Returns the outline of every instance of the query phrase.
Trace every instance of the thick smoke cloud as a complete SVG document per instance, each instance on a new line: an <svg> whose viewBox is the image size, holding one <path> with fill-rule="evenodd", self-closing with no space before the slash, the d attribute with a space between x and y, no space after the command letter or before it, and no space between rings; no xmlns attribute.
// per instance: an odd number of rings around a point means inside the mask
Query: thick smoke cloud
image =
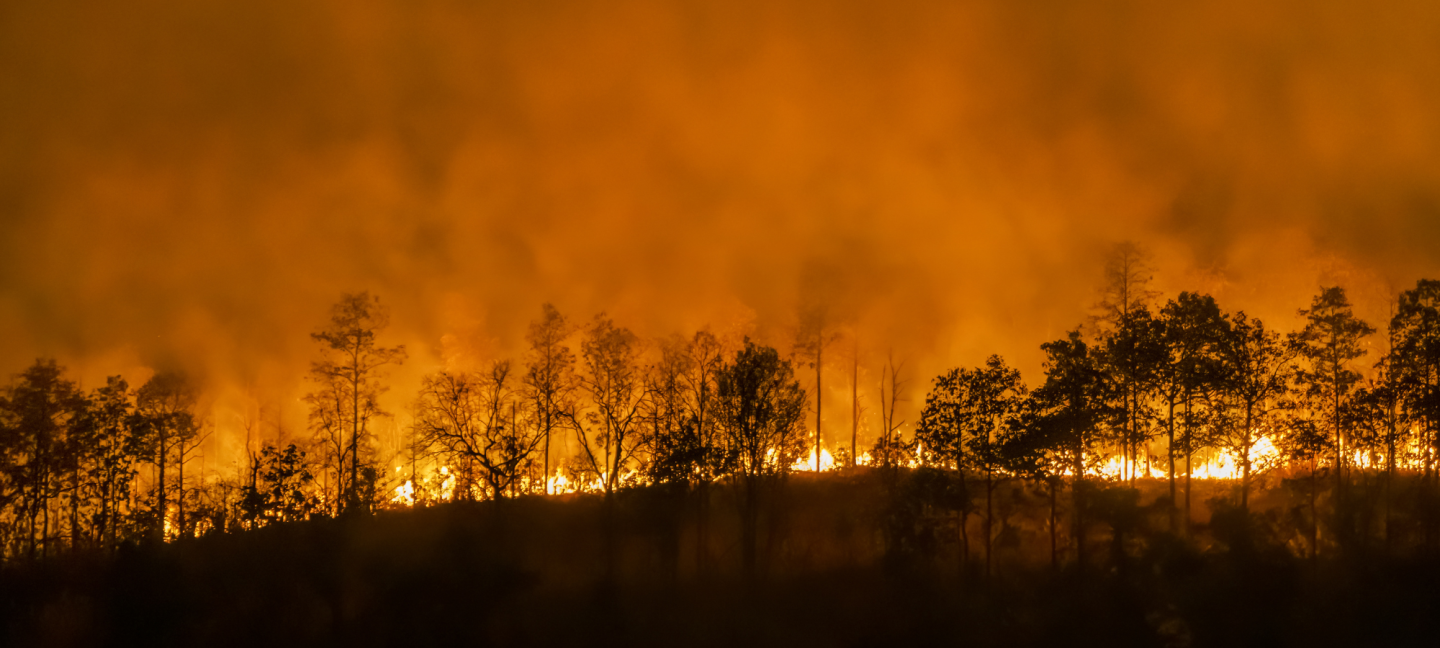
<svg viewBox="0 0 1440 648"><path fill-rule="evenodd" d="M1000 351L1037 379L1039 345L1081 322L1095 298L1104 249L1115 240L1136 239L1155 251L1160 290L1207 289L1227 305L1287 325L1322 283L1345 282L1372 321L1384 317L1385 296L1440 267L1440 12L1434 3L1254 2L739 2L149 1L110 3L14 0L0 11L0 344L0 365L18 370L39 354L60 356L93 384L106 373L180 367L231 389L259 389L292 404L313 347L308 337L342 290L372 289L394 309L393 338L413 351L396 387L454 356L512 353L544 300L580 320L601 309L648 336L687 331L708 323L787 345L798 304L820 298L857 327L871 366L888 350L908 360L915 400L937 370Z"/></svg>

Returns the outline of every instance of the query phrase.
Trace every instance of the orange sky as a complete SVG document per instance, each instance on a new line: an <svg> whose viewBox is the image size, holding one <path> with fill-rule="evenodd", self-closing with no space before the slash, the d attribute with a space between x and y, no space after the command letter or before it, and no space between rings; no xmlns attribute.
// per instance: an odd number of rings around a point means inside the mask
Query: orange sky
<svg viewBox="0 0 1440 648"><path fill-rule="evenodd" d="M545 300L579 321L602 309L647 336L689 331L703 324L751 332L786 349L798 299L824 298L859 327L872 374L887 349L908 360L915 402L938 370L1002 352L1037 382L1040 344L1079 323L1094 300L1105 247L1126 238L1155 250L1161 290L1199 289L1284 327L1323 283L1342 282L1376 324L1388 293L1440 272L1440 4L1422 1L1385 2L1383 11L1352 2L939 2L761 1L550 2L210 0L79 2L12 0L0 15L0 366L17 372L39 354L59 356L92 385L110 372L175 366L207 378L217 391L248 389L293 399L314 348L309 338L341 291L371 289L395 309L392 341L409 344L412 359L396 377L395 399L409 399L415 378L461 346L477 357L511 352Z"/></svg>

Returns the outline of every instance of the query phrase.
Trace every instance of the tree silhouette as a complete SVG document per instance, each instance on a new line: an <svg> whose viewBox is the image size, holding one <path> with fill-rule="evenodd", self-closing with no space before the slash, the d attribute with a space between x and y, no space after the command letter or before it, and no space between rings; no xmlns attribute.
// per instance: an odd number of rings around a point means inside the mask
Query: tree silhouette
<svg viewBox="0 0 1440 648"><path fill-rule="evenodd" d="M1036 399L1036 394L1032 391L1020 402L1012 433L1006 436L1000 447L1007 470L1018 477L1033 481L1044 486L1048 502L1048 531L1051 569L1059 569L1059 496L1068 462L1065 451L1065 421L1058 417L1049 416L1045 405Z"/></svg>
<svg viewBox="0 0 1440 648"><path fill-rule="evenodd" d="M900 394L907 381L900 379L900 373L904 366L903 362L896 364L892 354L882 367L879 398L881 411L881 431L871 451L872 463L883 468L895 469L908 461L914 455L914 449L901 438L900 431L904 424L904 420L898 420L898 406L902 399Z"/></svg>
<svg viewBox="0 0 1440 648"><path fill-rule="evenodd" d="M688 358L683 364L686 369L681 376L683 396L688 400L688 408L694 415L698 458L689 468L693 482L696 505L696 560L701 569L707 569L710 561L709 548L709 533L711 486L722 477L731 465L733 452L715 422L716 379L724 358L722 346L716 336L707 330L701 330L693 335L685 349Z"/></svg>
<svg viewBox="0 0 1440 648"><path fill-rule="evenodd" d="M1161 294L1151 289L1150 285L1154 275L1153 258L1149 251L1133 241L1123 241L1113 245L1107 254L1103 272L1103 283L1101 301L1094 306L1098 313L1091 320L1102 331L1119 329L1133 312L1146 307Z"/></svg>
<svg viewBox="0 0 1440 648"><path fill-rule="evenodd" d="M1285 433L1281 439L1281 447L1288 463L1305 467L1307 476L1305 487L1305 495L1308 501L1309 519L1302 522L1308 529L1308 544L1311 559L1318 557L1319 527L1318 499L1320 472L1319 459L1330 446L1325 429L1306 413L1297 408L1291 411L1285 422Z"/></svg>
<svg viewBox="0 0 1440 648"><path fill-rule="evenodd" d="M1192 463L1194 452L1199 449L1198 424L1202 417L1197 407L1203 404L1201 397L1216 385L1221 367L1219 353L1221 342L1225 337L1227 323L1213 297L1183 291L1176 299L1167 303L1161 312L1166 359L1157 367L1156 378L1159 392L1167 407L1166 426L1169 491L1172 510L1172 527L1175 527L1173 509L1177 506L1175 461L1178 455L1184 457L1186 465L1184 509L1185 529L1189 528ZM1178 454L1176 444L1176 406L1180 408L1182 430Z"/></svg>
<svg viewBox="0 0 1440 648"><path fill-rule="evenodd" d="M641 476L652 486L651 493L659 505L655 514L663 528L665 565L672 580L678 572L680 525L680 515L687 496L692 488L713 479L723 459L723 448L716 445L714 435L705 433L705 406L710 398L711 381L702 377L699 383L691 383L702 370L699 366L703 359L691 341L677 335L660 342L660 356L644 375L649 396L643 404L639 458ZM703 546L705 540L697 538L697 546ZM697 559L704 561L703 554L697 554Z"/></svg>
<svg viewBox="0 0 1440 648"><path fill-rule="evenodd" d="M1098 465L1103 459L1104 423L1113 413L1109 407L1111 386L1096 357L1077 331L1071 331L1067 338L1043 344L1041 348L1047 354L1044 366L1046 381L1034 391L1034 400L1043 420L1038 424L1070 471L1073 481L1072 489L1074 528L1077 561L1083 568L1086 558L1084 533L1087 486L1085 472L1090 465Z"/></svg>
<svg viewBox="0 0 1440 648"><path fill-rule="evenodd" d="M98 502L98 510L92 513L93 540L107 551L112 551L118 546L123 503L127 501L130 489L138 473L136 463L143 455L143 426L136 418L134 396L125 380L119 376L109 376L106 386L95 389L90 396L82 421L85 430L87 477L85 484L88 498Z"/></svg>
<svg viewBox="0 0 1440 648"><path fill-rule="evenodd" d="M639 338L627 329L615 327L612 321L602 313L595 318L582 341L582 363L584 367L581 383L591 405L581 418L573 411L568 415L577 434L581 460L593 477L598 480L608 500L621 485L630 462L637 452L640 441L638 431L639 418L648 395L639 360L641 351Z"/></svg>
<svg viewBox="0 0 1440 648"><path fill-rule="evenodd" d="M1142 305L1134 305L1118 314L1119 320L1105 335L1099 358L1112 379L1120 402L1115 411L1118 417L1113 427L1118 433L1116 440L1123 453L1125 474L1132 488L1140 462L1140 453L1150 440L1149 427L1153 414L1149 405L1150 397L1162 373L1167 353L1164 334L1164 323L1153 318L1148 308Z"/></svg>
<svg viewBox="0 0 1440 648"><path fill-rule="evenodd" d="M823 437L822 426L822 416L823 394L822 383L824 352L827 347L839 338L839 334L832 330L828 307L822 303L811 303L801 309L799 326L796 337L795 349L798 356L804 359L808 367L815 370L815 425L813 443L813 470L819 472Z"/></svg>
<svg viewBox="0 0 1440 648"><path fill-rule="evenodd" d="M406 358L405 346L383 347L377 345L377 337L388 326L389 314L377 298L366 292L344 294L332 308L329 323L310 335L320 345L321 359L313 362L308 376L317 388L304 397L310 409L311 428L328 447L335 481L335 505L342 510L368 511L372 502L364 493L374 487L362 485L362 477L376 473L371 462L363 457L372 419L385 415L378 402L379 395L385 391L382 369L387 365L400 365ZM362 472L362 464L370 470Z"/></svg>
<svg viewBox="0 0 1440 648"><path fill-rule="evenodd" d="M1094 306L1098 312L1091 321L1103 351L1102 358L1115 385L1116 395L1119 399L1117 441L1123 452L1125 470L1132 486L1139 459L1139 450L1148 442L1147 420L1151 414L1147 408L1148 396L1164 354L1161 328L1151 315L1148 305L1161 294L1149 288L1154 274L1152 254L1134 241L1123 241L1112 246L1106 258L1101 301Z"/></svg>
<svg viewBox="0 0 1440 648"><path fill-rule="evenodd" d="M170 520L171 490L175 492L176 513L173 528L176 534L182 533L185 528L183 468L176 471L180 475L172 489L168 470L183 465L185 445L199 435L200 428L195 413L197 397L195 387L185 375L173 372L163 372L155 375L137 390L136 407L138 419L143 428L149 455L157 473L153 488L155 499L154 528L152 532L159 538L169 534L165 527Z"/></svg>
<svg viewBox="0 0 1440 648"><path fill-rule="evenodd" d="M761 489L766 483L784 475L792 464L805 452L805 437L802 419L805 411L805 393L796 381L791 363L781 358L775 349L756 345L747 338L742 349L719 368L716 378L715 416L717 425L734 454L732 471L742 491L741 549L744 568L748 574L755 574Z"/></svg>
<svg viewBox="0 0 1440 648"><path fill-rule="evenodd" d="M19 375L0 400L0 431L4 440L0 444L4 457L5 501L18 504L17 517L24 519L27 524L21 539L24 553L30 557L50 555L53 543L52 526L59 527L51 516L54 500L60 497L64 478L76 468L73 445L69 434L85 408L83 395L74 383L64 378L64 370L52 359L40 359Z"/></svg>
<svg viewBox="0 0 1440 648"><path fill-rule="evenodd" d="M1346 415L1347 424L1351 430L1352 438L1359 447L1370 449L1372 457L1377 453L1383 456L1381 505L1383 509L1380 514L1382 541L1387 552L1391 547L1393 497L1394 483L1400 455L1410 459L1417 453L1408 453L1411 421L1406 419L1402 406L1401 393L1393 369L1393 353L1389 353L1375 365L1376 375L1364 386L1355 391Z"/></svg>
<svg viewBox="0 0 1440 648"><path fill-rule="evenodd" d="M1279 334L1266 328L1261 320L1248 318L1241 310L1230 317L1230 325L1221 341L1220 350L1223 367L1220 378L1223 404L1217 408L1229 414L1227 424L1219 426L1214 437L1214 444L1238 457L1241 469L1241 508L1248 513L1251 481L1254 464L1253 452L1261 437L1259 430L1270 430L1272 437L1277 437L1273 414L1288 407L1285 397L1288 392L1295 350L1283 342Z"/></svg>
<svg viewBox="0 0 1440 648"><path fill-rule="evenodd" d="M461 476L455 490L459 499L472 499L476 493L498 499L518 494L524 463L544 440L543 427L520 425L516 411L522 396L516 391L509 361L495 361L486 373L441 372L424 377L415 408L414 426L420 433L421 444L437 455Z"/></svg>
<svg viewBox="0 0 1440 648"><path fill-rule="evenodd" d="M993 354L986 361L985 366L973 369L953 369L937 378L924 406L915 439L932 455L948 466L956 468L964 491L964 471L972 470L984 476L986 503L984 527L985 571L988 577L992 567L993 503L995 490L1003 480L1006 461L1000 450L1008 435L1019 426L1019 419L1026 392L1018 371L1006 366L1002 358ZM964 505L960 514L963 535L969 507Z"/></svg>
<svg viewBox="0 0 1440 648"><path fill-rule="evenodd" d="M543 304L541 318L530 323L526 336L528 348L524 379L525 397L542 439L543 468L540 481L543 491L548 495L551 473L551 443L553 434L564 419L564 412L573 410L576 386L574 353L563 342L572 333L568 322L552 304Z"/></svg>
<svg viewBox="0 0 1440 648"><path fill-rule="evenodd" d="M1433 547L1436 539L1434 510L1436 499L1436 456L1440 451L1440 280L1420 279L1413 289L1402 291L1389 327L1392 349L1387 373L1391 378L1398 399L1407 418L1420 424L1420 447L1424 476L1424 497L1427 508L1424 531L1426 547Z"/></svg>
<svg viewBox="0 0 1440 648"><path fill-rule="evenodd" d="M1323 426L1330 430L1335 484L1337 528L1342 529L1346 526L1338 520L1346 508L1344 481L1345 459L1344 420L1351 393L1361 380L1361 375L1350 367L1351 363L1366 354L1360 343L1361 339L1373 333L1376 329L1355 317L1342 287L1328 287L1313 299L1310 309L1300 309L1299 314L1306 319L1305 327L1291 336L1291 343L1306 363L1297 373L1297 381L1304 393L1306 402Z"/></svg>
<svg viewBox="0 0 1440 648"><path fill-rule="evenodd" d="M252 527L279 522L293 522L307 519L319 508L319 503L312 493L313 475L309 469L304 452L292 442L281 449L267 443L262 446L255 465L256 481L241 488L240 508L242 517Z"/></svg>

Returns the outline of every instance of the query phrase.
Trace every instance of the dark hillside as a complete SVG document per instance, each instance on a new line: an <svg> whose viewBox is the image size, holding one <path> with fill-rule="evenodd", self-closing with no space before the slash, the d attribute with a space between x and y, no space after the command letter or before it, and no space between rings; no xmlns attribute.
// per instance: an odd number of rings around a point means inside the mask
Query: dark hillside
<svg viewBox="0 0 1440 648"><path fill-rule="evenodd" d="M1026 521L1045 518L1038 499L1014 491L1002 565L989 580L978 571L973 535L971 569L959 572L954 519L940 514L923 472L871 472L792 479L782 491L773 491L765 515L762 570L751 579L740 575L732 495L717 488L712 506L709 568L699 570L692 508L654 489L627 491L617 497L614 577L606 578L603 500L597 496L450 504L416 510L287 524L160 545L126 548L112 559L74 557L13 566L3 574L4 645L138 645L163 646L403 645L852 646L933 643L969 645L1416 645L1435 634L1440 604L1433 587L1440 567L1429 561L1370 558L1310 561L1295 558L1264 533L1242 534L1224 510L1194 542L1137 528L1118 555L1102 521L1089 541L1112 552L1080 571L1071 565L1051 574L1045 552L1029 551L1040 532Z"/></svg>

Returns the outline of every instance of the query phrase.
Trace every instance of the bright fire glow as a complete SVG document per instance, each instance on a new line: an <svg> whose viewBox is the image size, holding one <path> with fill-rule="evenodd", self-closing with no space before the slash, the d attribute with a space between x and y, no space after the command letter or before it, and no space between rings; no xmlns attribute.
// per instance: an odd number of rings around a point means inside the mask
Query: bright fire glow
<svg viewBox="0 0 1440 648"><path fill-rule="evenodd" d="M815 471L815 452L812 447L808 457L798 460L791 466L791 471L806 471L811 472ZM826 449L820 449L820 471L830 471L835 469L835 461L831 453Z"/></svg>
<svg viewBox="0 0 1440 648"><path fill-rule="evenodd" d="M1192 458L1190 475L1195 479L1235 480L1243 477L1243 467L1240 455L1228 450L1218 450L1196 453ZM1250 450L1251 476L1262 470L1278 464L1282 453L1268 436L1258 436L1257 441ZM1118 480L1127 475L1128 471L1124 457L1115 454L1101 465L1090 470L1089 474ZM1161 478L1167 475L1167 467L1160 462L1149 463L1141 462L1135 468L1140 478ZM1177 457L1177 474L1184 474L1184 458Z"/></svg>

